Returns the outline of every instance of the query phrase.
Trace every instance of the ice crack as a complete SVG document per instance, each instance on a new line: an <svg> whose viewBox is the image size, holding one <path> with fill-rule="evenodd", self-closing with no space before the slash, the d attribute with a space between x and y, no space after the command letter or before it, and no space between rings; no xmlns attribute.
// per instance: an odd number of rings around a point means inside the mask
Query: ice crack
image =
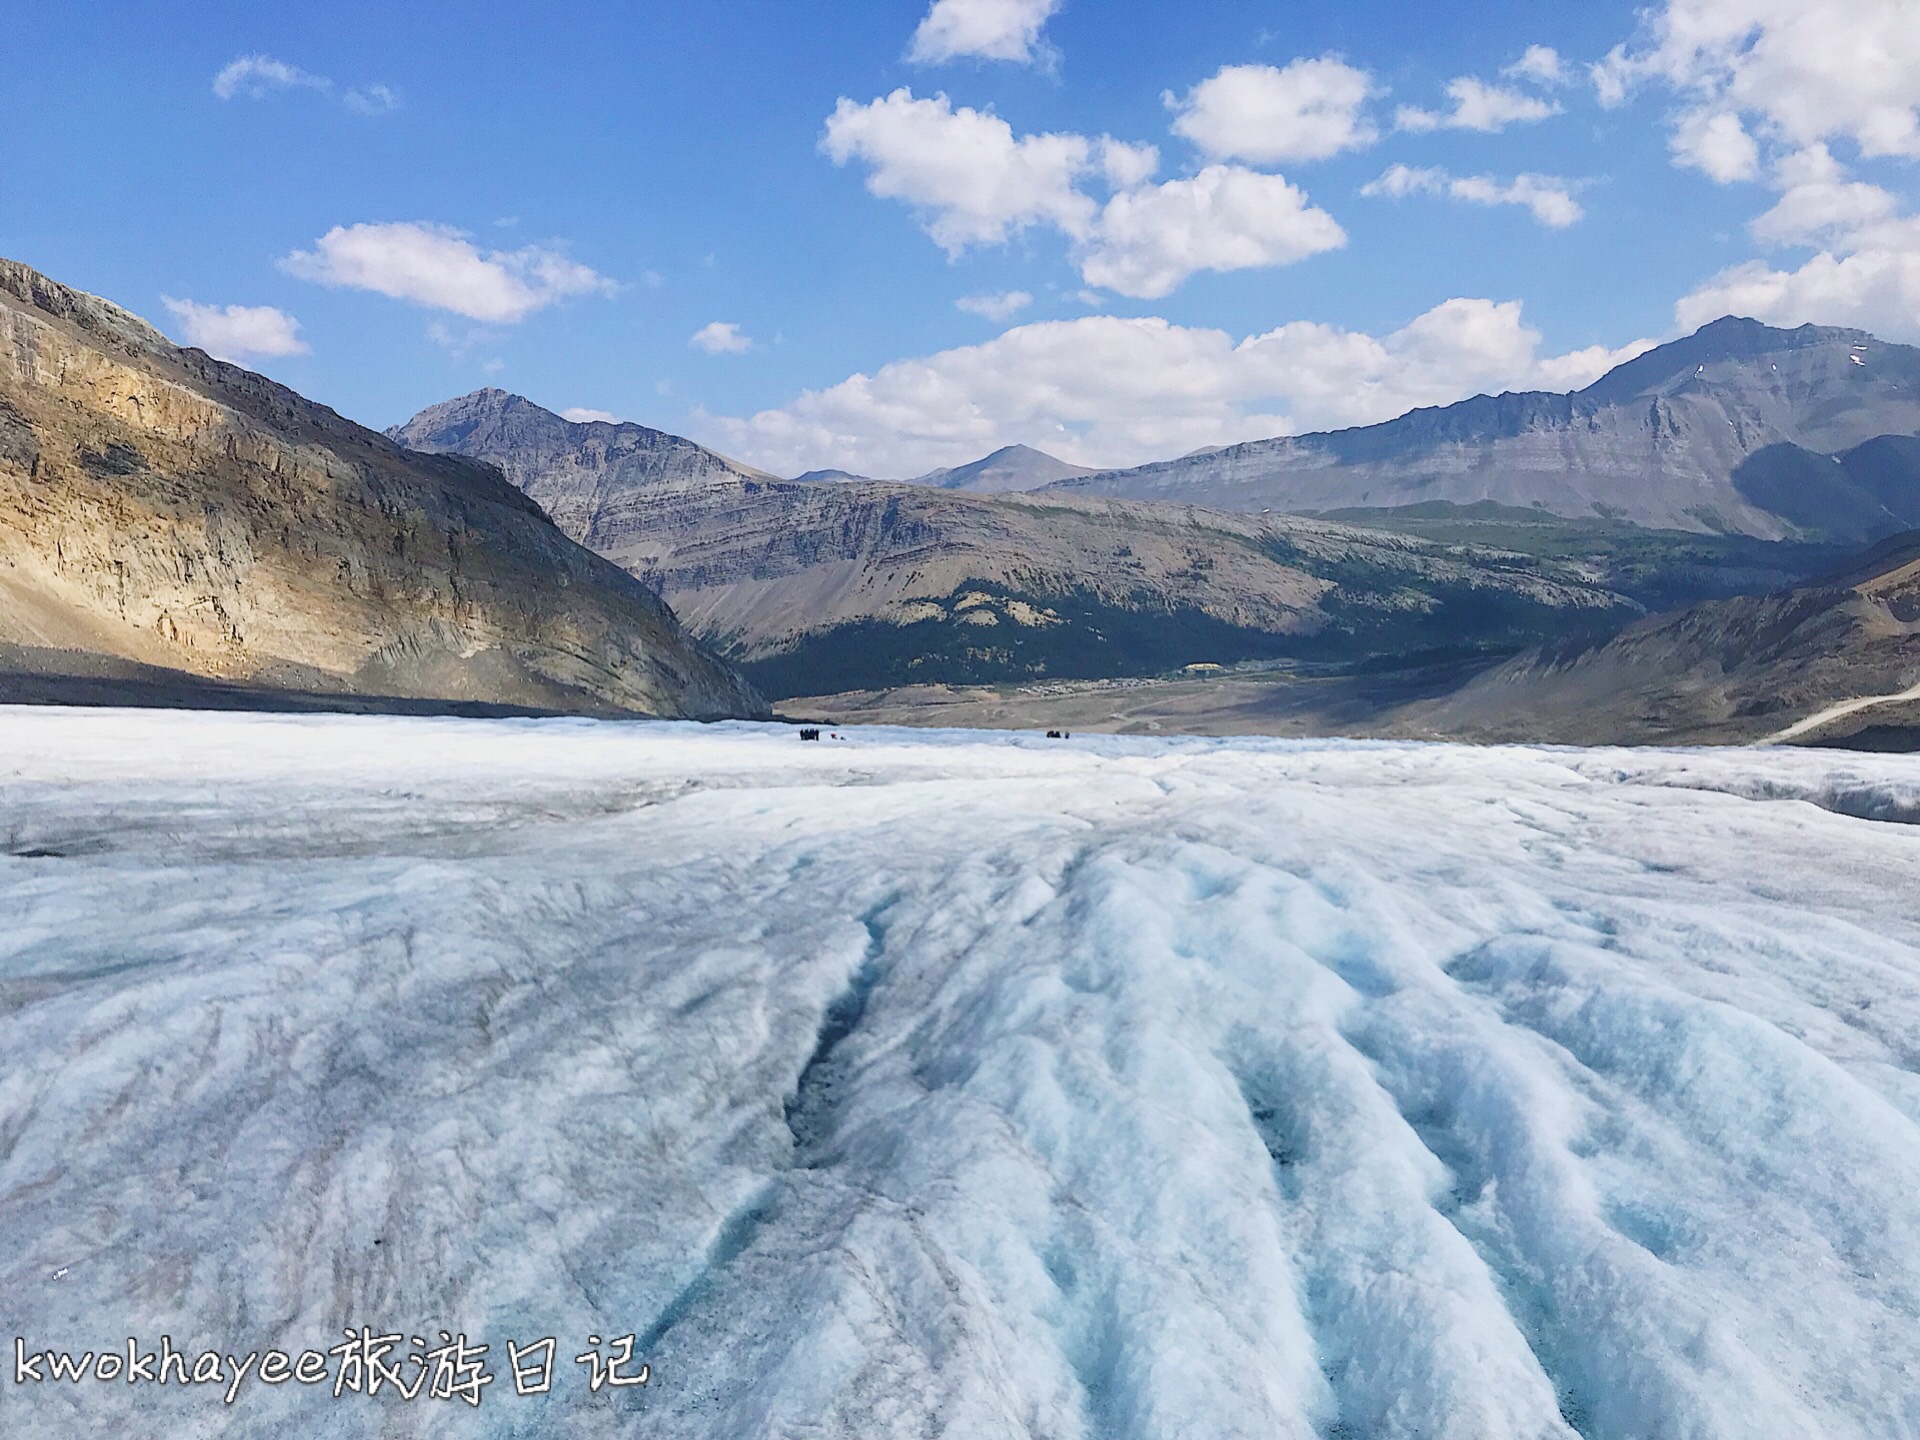
<svg viewBox="0 0 1920 1440"><path fill-rule="evenodd" d="M833 1116L848 1069L839 1053L844 1043L861 1024L881 977L879 961L885 947L886 929L882 917L894 902L891 898L867 911L859 918L868 935L866 951L849 984L826 1010L813 1050L800 1075L793 1094L785 1102L785 1119L803 1166L833 1132Z"/></svg>

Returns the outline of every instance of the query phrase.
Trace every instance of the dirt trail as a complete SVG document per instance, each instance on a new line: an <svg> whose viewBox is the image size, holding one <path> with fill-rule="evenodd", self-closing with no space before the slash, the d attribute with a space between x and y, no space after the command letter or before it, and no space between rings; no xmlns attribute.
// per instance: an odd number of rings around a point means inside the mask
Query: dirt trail
<svg viewBox="0 0 1920 1440"><path fill-rule="evenodd" d="M1884 705L1920 701L1920 683L1906 690L1895 694L1857 698L1830 706L1768 737L1759 743L1768 745L1785 743L1818 729L1835 720L1872 708Z"/></svg>

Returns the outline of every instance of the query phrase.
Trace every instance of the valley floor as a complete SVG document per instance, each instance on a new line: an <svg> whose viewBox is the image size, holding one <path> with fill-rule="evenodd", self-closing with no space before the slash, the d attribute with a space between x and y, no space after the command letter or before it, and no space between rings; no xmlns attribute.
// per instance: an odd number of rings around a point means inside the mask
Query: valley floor
<svg viewBox="0 0 1920 1440"><path fill-rule="evenodd" d="M992 686L920 685L777 701L773 709L783 717L831 724L1088 732L1125 735L1254 736L1295 738L1376 734L1405 706L1443 696L1496 661L1480 658L1375 672L1359 671L1350 666L1277 665L1135 679L1073 680Z"/></svg>
<svg viewBox="0 0 1920 1440"><path fill-rule="evenodd" d="M792 721L829 724L1043 731L1149 736L1415 739L1477 743L1589 742L1601 737L1620 744L1793 744L1833 749L1903 753L1920 752L1920 686L1898 694L1854 697L1825 707L1781 729L1765 715L1726 716L1715 699L1689 700L1685 685L1672 687L1679 697L1664 710L1634 690L1564 696L1530 706L1497 687L1484 692L1461 688L1496 662L1478 658L1383 671L1344 666L1237 667L1199 675L978 686L919 685L776 701L775 714ZM1476 697L1477 703L1450 704L1453 696Z"/></svg>
<svg viewBox="0 0 1920 1440"><path fill-rule="evenodd" d="M18 1354L148 1350L326 1350L355 1326L490 1344L482 1405L246 1379L236 1387L55 1381L0 1384L0 1429L12 1437L354 1436L1033 1437L1840 1440L1920 1435L1920 824L1920 759L1804 751L1597 751L853 730L812 745L786 727L16 709L0 709L0 1333ZM631 1333L651 1383L591 1393L574 1356ZM505 1345L555 1336L560 1359L549 1395L514 1395Z"/></svg>

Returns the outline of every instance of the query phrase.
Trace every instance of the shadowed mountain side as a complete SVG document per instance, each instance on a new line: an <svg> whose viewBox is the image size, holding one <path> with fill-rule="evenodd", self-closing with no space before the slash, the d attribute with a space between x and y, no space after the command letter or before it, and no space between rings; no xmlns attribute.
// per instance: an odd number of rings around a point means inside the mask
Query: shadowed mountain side
<svg viewBox="0 0 1920 1440"><path fill-rule="evenodd" d="M445 695L427 698L343 691L325 674L281 666L255 683L235 683L175 669L147 665L102 653L0 644L0 705L42 705L295 713L367 714L501 718L550 716L580 712Z"/></svg>
<svg viewBox="0 0 1920 1440"><path fill-rule="evenodd" d="M1825 455L1786 443L1767 446L1745 459L1733 472L1733 485L1745 499L1782 517L1805 532L1870 536L1898 532L1920 523L1920 438L1887 434L1838 455Z"/></svg>
<svg viewBox="0 0 1920 1440"><path fill-rule="evenodd" d="M1899 695L1920 682L1920 531L1886 541L1853 567L1815 584L1773 595L1712 602L1638 623L1602 646L1547 646L1494 668L1444 700L1411 708L1392 729L1394 733L1499 741L1549 741L1565 743L1723 743L1766 739L1808 716L1852 698ZM1794 738L1803 744L1864 743L1879 748L1920 748L1920 703L1868 707Z"/></svg>
<svg viewBox="0 0 1920 1440"><path fill-rule="evenodd" d="M1920 523L1920 464L1903 448L1920 426L1920 350L1884 343L1860 331L1812 327L1783 332L1749 320L1727 319L1624 364L1576 395L1526 393L1477 398L1359 429L1238 444L1210 453L1062 481L1048 491L1181 501L1232 510L1310 512L1447 502L1465 506L1487 501L1569 517L1625 520L1641 526L1757 536L1865 541ZM1781 446L1823 457L1872 450L1861 463L1778 469Z"/></svg>
<svg viewBox="0 0 1920 1440"><path fill-rule="evenodd" d="M417 456L262 377L172 344L137 316L0 260L0 642L34 652L34 684L43 686L65 652L79 680L104 673L86 657L106 657L237 687L552 710L696 717L760 713L764 706L737 675L691 640L655 594L570 540L493 469L451 457Z"/></svg>

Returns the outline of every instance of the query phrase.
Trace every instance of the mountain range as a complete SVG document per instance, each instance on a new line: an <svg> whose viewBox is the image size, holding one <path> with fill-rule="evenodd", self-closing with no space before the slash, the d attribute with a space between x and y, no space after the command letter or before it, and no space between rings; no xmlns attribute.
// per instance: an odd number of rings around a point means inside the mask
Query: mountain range
<svg viewBox="0 0 1920 1440"><path fill-rule="evenodd" d="M1250 442L1176 460L1060 480L1053 491L1204 505L1223 510L1382 514L1411 505L1492 503L1574 519L1612 519L1650 528L1866 543L1920 523L1920 350L1880 341L1862 331L1807 326L1789 331L1730 317L1630 361L1575 394L1522 393L1480 397L1359 429Z"/></svg>
<svg viewBox="0 0 1920 1440"><path fill-rule="evenodd" d="M1065 494L978 494L911 484L853 480L830 484L762 478L708 451L639 426L580 425L494 389L430 408L389 434L407 447L488 461L544 506L564 530L656 588L686 623L776 698L930 679L948 682L1143 674L1187 665L1294 656L1340 659L1407 650L1517 648L1542 635L1618 627L1643 611L1589 565L1286 516L1255 517Z"/></svg>
<svg viewBox="0 0 1920 1440"><path fill-rule="evenodd" d="M411 452L255 374L172 344L139 317L11 261L0 261L0 699L142 698L172 703L478 706L695 717L764 714L764 704L728 666L691 638L651 590L573 540L490 466Z"/></svg>
<svg viewBox="0 0 1920 1440"><path fill-rule="evenodd" d="M1087 472L1020 445L912 482L774 477L686 439L636 424L570 421L496 388L434 406L381 437L253 373L174 345L136 315L0 260L0 699L549 710L695 717L767 713L751 681L778 699L900 687L1205 675L1246 661L1468 677L1379 721L1403 733L1522 739L1755 739L1774 732L1873 743L1914 734L1913 705L1876 703L1828 715L1835 702L1904 694L1920 676L1920 495L1920 352L1848 331L1727 320L1637 358L1577 394L1483 397L1359 430L1228 447L1133 470Z"/></svg>

